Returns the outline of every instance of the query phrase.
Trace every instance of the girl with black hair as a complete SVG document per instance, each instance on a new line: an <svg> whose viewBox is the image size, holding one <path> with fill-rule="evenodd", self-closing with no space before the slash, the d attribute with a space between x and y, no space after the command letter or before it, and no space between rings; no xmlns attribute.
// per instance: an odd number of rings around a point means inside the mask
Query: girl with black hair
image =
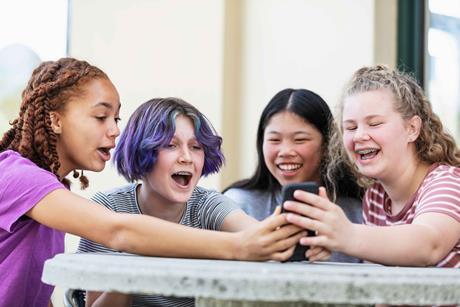
<svg viewBox="0 0 460 307"><path fill-rule="evenodd" d="M334 168L334 172L327 172L327 167L329 160L329 142L331 133L336 130L331 112L327 104L320 96L313 92L305 89L284 89L273 97L263 111L258 125L256 146L258 155L258 162L255 172L251 177L232 184L224 190L224 194L238 203L245 212L259 220L263 219L272 214L276 207L281 205L281 189L285 184L307 181L315 181L318 185L326 187L330 198L335 200L343 209L349 218L356 223L361 223L362 219L360 196L362 192L349 168L343 163ZM338 262L357 262L359 259L333 252L330 260Z"/></svg>

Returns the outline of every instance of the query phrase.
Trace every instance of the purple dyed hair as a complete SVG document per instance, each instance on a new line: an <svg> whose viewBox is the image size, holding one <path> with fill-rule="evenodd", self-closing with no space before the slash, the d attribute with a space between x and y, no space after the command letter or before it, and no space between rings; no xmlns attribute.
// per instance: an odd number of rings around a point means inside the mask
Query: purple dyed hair
<svg viewBox="0 0 460 307"><path fill-rule="evenodd" d="M188 117L193 121L195 129L195 134L198 142L203 146L205 157L202 176L206 176L210 174L218 172L224 162L224 157L221 150L222 138L218 136L215 130L209 121L200 111L190 104L178 98L156 98L148 101L139 106L129 119L127 125L122 133L114 154L114 162L119 173L126 179L131 182L144 178L153 168L157 160L158 155L158 151L168 145L175 133L175 120L178 115L183 115Z"/></svg>

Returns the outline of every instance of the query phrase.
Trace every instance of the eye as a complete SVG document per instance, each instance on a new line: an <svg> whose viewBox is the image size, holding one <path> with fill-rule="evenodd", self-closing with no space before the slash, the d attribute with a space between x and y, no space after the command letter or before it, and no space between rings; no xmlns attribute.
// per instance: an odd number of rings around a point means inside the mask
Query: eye
<svg viewBox="0 0 460 307"><path fill-rule="evenodd" d="M196 145L192 145L192 149L195 150L202 150L203 148L201 145L197 144Z"/></svg>
<svg viewBox="0 0 460 307"><path fill-rule="evenodd" d="M308 141L311 139L303 138L297 138L299 139L295 139L294 142L300 144L298 143L303 143Z"/></svg>
<svg viewBox="0 0 460 307"><path fill-rule="evenodd" d="M177 147L176 146L174 143L171 143L165 146L165 147L169 149L173 149Z"/></svg>
<svg viewBox="0 0 460 307"><path fill-rule="evenodd" d="M102 121L101 122L106 120L107 118L107 116L97 116L95 117L98 121Z"/></svg>
<svg viewBox="0 0 460 307"><path fill-rule="evenodd" d="M119 117L115 117L115 119L114 119L117 124L121 121L121 118Z"/></svg>
<svg viewBox="0 0 460 307"><path fill-rule="evenodd" d="M276 138L269 138L268 137L267 142L273 143L277 143L280 142L280 139Z"/></svg>
<svg viewBox="0 0 460 307"><path fill-rule="evenodd" d="M380 124L384 124L381 122L373 122L369 124L371 127L376 127L382 125Z"/></svg>
<svg viewBox="0 0 460 307"><path fill-rule="evenodd" d="M347 126L343 128L345 129L343 130L349 131L353 131L357 129L357 126Z"/></svg>

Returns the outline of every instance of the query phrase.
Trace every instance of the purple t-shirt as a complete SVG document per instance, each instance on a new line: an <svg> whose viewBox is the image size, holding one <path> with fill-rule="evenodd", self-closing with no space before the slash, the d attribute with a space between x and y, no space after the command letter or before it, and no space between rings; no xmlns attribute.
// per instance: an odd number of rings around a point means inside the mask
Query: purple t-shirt
<svg viewBox="0 0 460 307"><path fill-rule="evenodd" d="M42 225L24 215L28 211L40 201L45 196L56 189L65 188L53 173L40 168L32 162L14 151L8 150L0 153L0 306L47 306L54 288L41 282L44 261L64 251L64 233Z"/></svg>

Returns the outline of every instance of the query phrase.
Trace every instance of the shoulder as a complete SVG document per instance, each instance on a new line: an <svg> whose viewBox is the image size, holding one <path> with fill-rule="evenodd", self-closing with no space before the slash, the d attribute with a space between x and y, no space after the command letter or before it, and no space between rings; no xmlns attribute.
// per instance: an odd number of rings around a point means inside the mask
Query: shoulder
<svg viewBox="0 0 460 307"><path fill-rule="evenodd" d="M96 192L90 199L95 202L104 206L114 211L118 212L137 211L131 208L136 207L136 188L138 184L134 183L120 187L118 187L105 191Z"/></svg>
<svg viewBox="0 0 460 307"><path fill-rule="evenodd" d="M417 199L420 208L425 207L447 207L456 208L456 212L460 210L460 168L447 165L437 165L428 174L420 187Z"/></svg>
<svg viewBox="0 0 460 307"><path fill-rule="evenodd" d="M434 165L432 169L428 174L426 177L425 181L435 182L439 182L443 181L448 182L460 182L460 168L458 167L447 165L442 164L440 165Z"/></svg>
<svg viewBox="0 0 460 307"><path fill-rule="evenodd" d="M8 193L16 194L9 196L16 198L27 198L32 201L33 195L37 195L37 198L41 198L53 190L60 188L66 188L53 173L39 167L34 163L28 159L23 157L15 151L8 150L0 153L0 184L2 187L2 191L0 191L0 199Z"/></svg>
<svg viewBox="0 0 460 307"><path fill-rule="evenodd" d="M37 182L43 181L44 179L48 179L52 181L59 182L59 181L55 174L39 167L34 163L30 160L22 156L18 153L12 150L8 150L0 153L0 174L1 178L15 179L13 178L18 177L22 180ZM28 176L24 176L25 173Z"/></svg>
<svg viewBox="0 0 460 307"><path fill-rule="evenodd" d="M425 194L455 194L460 195L460 168L452 166L446 165L440 165L436 166L433 166L432 170L429 172L421 185L419 191L420 196L423 196Z"/></svg>
<svg viewBox="0 0 460 307"><path fill-rule="evenodd" d="M239 188L233 188L228 190L223 194L238 203L247 203L249 200L252 201L256 199L268 198L268 194L264 191L255 190L251 190Z"/></svg>

